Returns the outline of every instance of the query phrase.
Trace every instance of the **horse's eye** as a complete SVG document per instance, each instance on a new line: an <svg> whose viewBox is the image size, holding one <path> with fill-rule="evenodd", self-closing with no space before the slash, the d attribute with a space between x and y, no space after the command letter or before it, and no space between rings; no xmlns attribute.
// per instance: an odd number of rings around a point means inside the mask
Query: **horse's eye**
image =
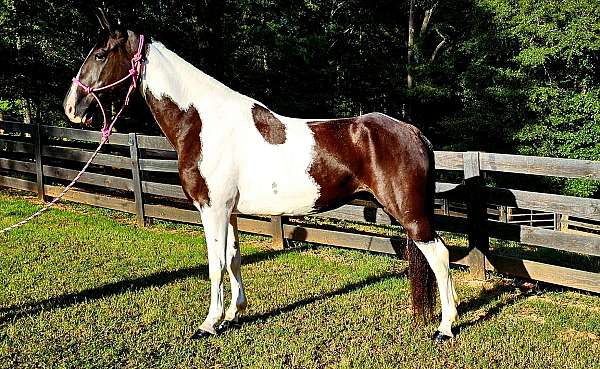
<svg viewBox="0 0 600 369"><path fill-rule="evenodd" d="M95 54L95 57L96 61L100 61L100 62L105 60L106 58L106 54L101 52L102 53L99 53Z"/></svg>

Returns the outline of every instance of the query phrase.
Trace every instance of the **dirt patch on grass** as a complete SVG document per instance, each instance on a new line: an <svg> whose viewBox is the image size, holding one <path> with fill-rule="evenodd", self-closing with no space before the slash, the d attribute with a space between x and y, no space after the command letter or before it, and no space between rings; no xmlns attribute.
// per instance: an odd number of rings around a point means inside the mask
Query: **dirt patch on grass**
<svg viewBox="0 0 600 369"><path fill-rule="evenodd" d="M592 332L582 331L576 330L570 327L569 329L561 331L557 333L558 338L564 341L581 340L589 340L595 342L600 342L600 337Z"/></svg>
<svg viewBox="0 0 600 369"><path fill-rule="evenodd" d="M522 319L540 324L544 324L546 322L545 318L541 317L542 316L537 315L535 310L531 308L527 307L526 307L522 309L521 309L516 317L520 319Z"/></svg>
<svg viewBox="0 0 600 369"><path fill-rule="evenodd" d="M588 311L596 313L600 313L600 306L594 305L589 304L577 301L573 301L562 299L556 299L546 296L532 296L528 298L531 300L536 300L541 301L555 305L564 306Z"/></svg>

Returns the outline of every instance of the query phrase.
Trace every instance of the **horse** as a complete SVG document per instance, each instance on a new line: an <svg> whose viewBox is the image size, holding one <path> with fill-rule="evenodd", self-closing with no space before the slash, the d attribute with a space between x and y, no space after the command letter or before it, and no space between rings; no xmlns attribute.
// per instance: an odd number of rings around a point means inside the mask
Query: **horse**
<svg viewBox="0 0 600 369"><path fill-rule="evenodd" d="M442 342L453 337L452 326L458 316L456 306L458 299L449 270L449 251L432 226L435 188L433 148L426 137L414 126L380 113L333 119L300 119L279 115L260 102L233 90L196 68L156 40L143 41L143 36L118 23L111 22L101 12L98 16L101 27L98 40L85 59L68 91L63 104L65 114L72 123L90 124L95 110L102 108L101 102L92 92L101 88L100 98L119 96L125 89L114 84L129 72L160 128L177 153L180 182L184 192L200 213L208 250L210 289L210 304L207 316L191 338L197 339L216 335L239 323L238 318L248 304L241 275L241 255L231 214L303 216L334 209L363 194L371 196L406 231L412 306L414 318L430 319L435 305L435 287L437 283L441 306L441 322L431 339ZM223 299L223 280L226 270L229 275L232 294L229 306L226 311ZM138 49L139 75L129 70Z"/></svg>

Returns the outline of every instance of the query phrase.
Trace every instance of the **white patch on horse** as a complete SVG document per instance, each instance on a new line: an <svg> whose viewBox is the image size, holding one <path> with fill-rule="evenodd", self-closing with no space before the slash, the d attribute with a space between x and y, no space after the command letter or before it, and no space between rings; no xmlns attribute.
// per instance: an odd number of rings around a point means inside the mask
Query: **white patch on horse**
<svg viewBox="0 0 600 369"><path fill-rule="evenodd" d="M72 83L65 99L65 106L70 107L70 109L65 109L65 113L70 121L74 123L84 123L85 119L83 116L79 117L75 115L75 107L77 99L77 90L78 86L74 83ZM94 50L94 48L92 48L87 55L79 69L75 79L80 79L81 72L84 65L87 60Z"/></svg>
<svg viewBox="0 0 600 369"><path fill-rule="evenodd" d="M425 242L414 241L416 245L426 258L435 275L439 291L442 310L442 319L438 329L442 334L452 337L452 325L458 317L456 306L458 302L458 298L450 272L449 267L449 252L441 239L437 236L433 241Z"/></svg>
<svg viewBox="0 0 600 369"><path fill-rule="evenodd" d="M305 120L285 117L273 113L286 127L286 142L279 145L273 145L265 141L255 125L252 114L253 104L264 105L231 89L197 69L161 44L153 41L149 47L142 83L143 92L147 89L157 98L167 96L184 111L193 105L198 112L202 121L201 137L202 151L199 169L207 184L212 205L224 204L238 193L237 211L249 214L280 215L300 215L314 212L314 205L319 196L320 187L308 173L314 154L314 137ZM277 191L273 191L272 183L277 183Z"/></svg>

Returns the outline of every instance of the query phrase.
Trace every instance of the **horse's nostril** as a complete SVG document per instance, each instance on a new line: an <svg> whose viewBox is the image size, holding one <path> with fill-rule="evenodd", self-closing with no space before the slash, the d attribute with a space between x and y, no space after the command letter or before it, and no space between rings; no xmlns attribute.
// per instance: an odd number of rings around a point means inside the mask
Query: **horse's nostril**
<svg viewBox="0 0 600 369"><path fill-rule="evenodd" d="M69 106L67 109L67 113L70 115L72 115L74 110L73 106Z"/></svg>

